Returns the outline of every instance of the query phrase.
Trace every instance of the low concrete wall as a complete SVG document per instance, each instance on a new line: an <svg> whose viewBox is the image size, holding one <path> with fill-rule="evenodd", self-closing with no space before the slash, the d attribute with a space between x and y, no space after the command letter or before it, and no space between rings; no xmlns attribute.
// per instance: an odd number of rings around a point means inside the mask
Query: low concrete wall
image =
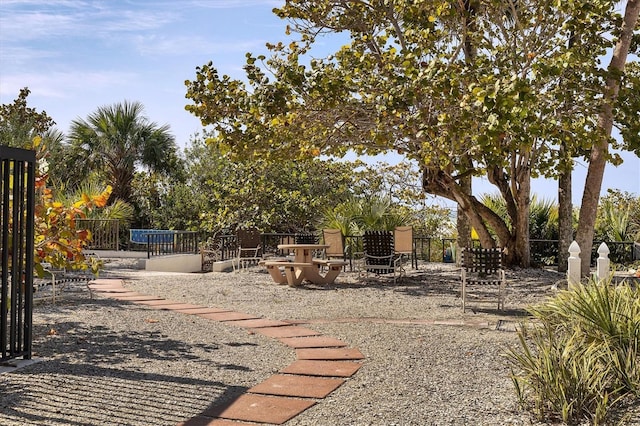
<svg viewBox="0 0 640 426"><path fill-rule="evenodd" d="M150 271L165 272L201 272L201 254L179 254L158 256L147 260L147 253L136 251L117 251L95 250L87 250L87 252L96 253L99 257L104 259L115 258L138 259L137 268ZM230 262L228 267L231 268Z"/></svg>
<svg viewBox="0 0 640 426"><path fill-rule="evenodd" d="M147 259L147 251L125 251L119 250L121 251L109 250L84 250L84 252L89 253L93 253L97 254L100 258L134 258Z"/></svg>
<svg viewBox="0 0 640 426"><path fill-rule="evenodd" d="M201 272L201 258L200 254L178 254L176 255L171 255L151 258L146 260L145 270L149 271L166 272L183 272L187 273L192 272Z"/></svg>
<svg viewBox="0 0 640 426"><path fill-rule="evenodd" d="M233 270L232 260L224 260L226 261L221 261L213 262L212 267L212 271L215 272L229 272Z"/></svg>

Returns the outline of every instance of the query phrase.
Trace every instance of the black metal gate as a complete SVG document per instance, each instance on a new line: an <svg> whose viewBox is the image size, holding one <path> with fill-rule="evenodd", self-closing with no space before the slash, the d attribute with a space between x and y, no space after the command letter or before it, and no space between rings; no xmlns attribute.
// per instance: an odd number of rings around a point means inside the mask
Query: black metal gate
<svg viewBox="0 0 640 426"><path fill-rule="evenodd" d="M0 146L0 274L1 278L0 311L0 363L12 359L19 358L30 359L32 352L33 267L34 247L35 170L36 164L35 151Z"/></svg>

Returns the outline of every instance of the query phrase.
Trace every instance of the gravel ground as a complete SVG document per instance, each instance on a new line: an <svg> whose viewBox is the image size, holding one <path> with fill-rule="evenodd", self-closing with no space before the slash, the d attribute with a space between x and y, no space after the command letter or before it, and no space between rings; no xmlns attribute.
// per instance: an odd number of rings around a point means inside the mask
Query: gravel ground
<svg viewBox="0 0 640 426"><path fill-rule="evenodd" d="M122 278L132 290L181 302L228 308L272 319L298 321L328 336L339 338L360 350L366 357L360 370L341 387L313 407L289 421L286 425L536 425L534 418L517 408L515 395L502 354L508 346L517 344L516 325L526 306L553 294L551 287L560 277L555 273L541 270L508 270L509 287L505 312L495 312L495 304L473 305L476 309L463 314L459 297L459 272L452 266L437 264L423 265L395 286L391 280L366 279L355 272L342 274L334 285L292 287L274 284L266 272L257 267L238 273L169 274L129 270L126 261L108 261L103 278ZM55 306L47 299L37 304L34 314L34 356L41 361L0 376L0 425L172 425L196 415L214 403L234 398L296 360L294 351L274 340L239 328L194 316L149 309L138 305L96 297L91 300L85 286L69 285ZM640 425L639 416L627 424ZM439 321L455 325L433 323Z"/></svg>

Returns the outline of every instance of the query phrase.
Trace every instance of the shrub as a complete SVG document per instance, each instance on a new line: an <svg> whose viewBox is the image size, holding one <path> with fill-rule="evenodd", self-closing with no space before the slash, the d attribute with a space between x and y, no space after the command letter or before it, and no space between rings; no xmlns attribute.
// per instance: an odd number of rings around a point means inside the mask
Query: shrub
<svg viewBox="0 0 640 426"><path fill-rule="evenodd" d="M607 421L621 404L640 396L640 290L626 283L613 287L610 282L591 282L560 293L545 303L529 308L534 320L528 324L523 324L519 332L519 347L508 349L507 354L518 399L524 407L533 411L540 419L558 417L568 423L587 420L596 425Z"/></svg>

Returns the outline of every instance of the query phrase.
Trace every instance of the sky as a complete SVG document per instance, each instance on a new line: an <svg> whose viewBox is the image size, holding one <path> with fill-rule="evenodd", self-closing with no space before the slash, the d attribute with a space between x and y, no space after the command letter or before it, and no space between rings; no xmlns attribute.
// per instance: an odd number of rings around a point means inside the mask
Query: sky
<svg viewBox="0 0 640 426"><path fill-rule="evenodd" d="M183 108L187 104L185 80L195 79L196 67L212 61L219 72L239 79L244 76L245 53L268 54L265 43L286 40L285 29L287 23L274 15L272 9L283 4L281 0L0 0L0 104L12 103L22 87L29 87L28 105L39 111L43 110L56 121L58 130L67 133L72 120L86 117L99 107L127 101L136 101L144 104L146 116L155 123L169 126L180 148L187 146L191 136L201 130L199 120ZM618 167L607 165L602 192L610 187L640 195L640 157L624 152L625 163ZM557 182L541 179L533 181L532 190L542 198L557 199ZM573 194L574 202L579 206L587 164L577 163L573 179L574 183ZM318 56L337 50L340 43L327 40L313 52ZM474 182L474 193L497 192L494 187L481 179ZM397 154L378 158L392 163L402 160Z"/></svg>

